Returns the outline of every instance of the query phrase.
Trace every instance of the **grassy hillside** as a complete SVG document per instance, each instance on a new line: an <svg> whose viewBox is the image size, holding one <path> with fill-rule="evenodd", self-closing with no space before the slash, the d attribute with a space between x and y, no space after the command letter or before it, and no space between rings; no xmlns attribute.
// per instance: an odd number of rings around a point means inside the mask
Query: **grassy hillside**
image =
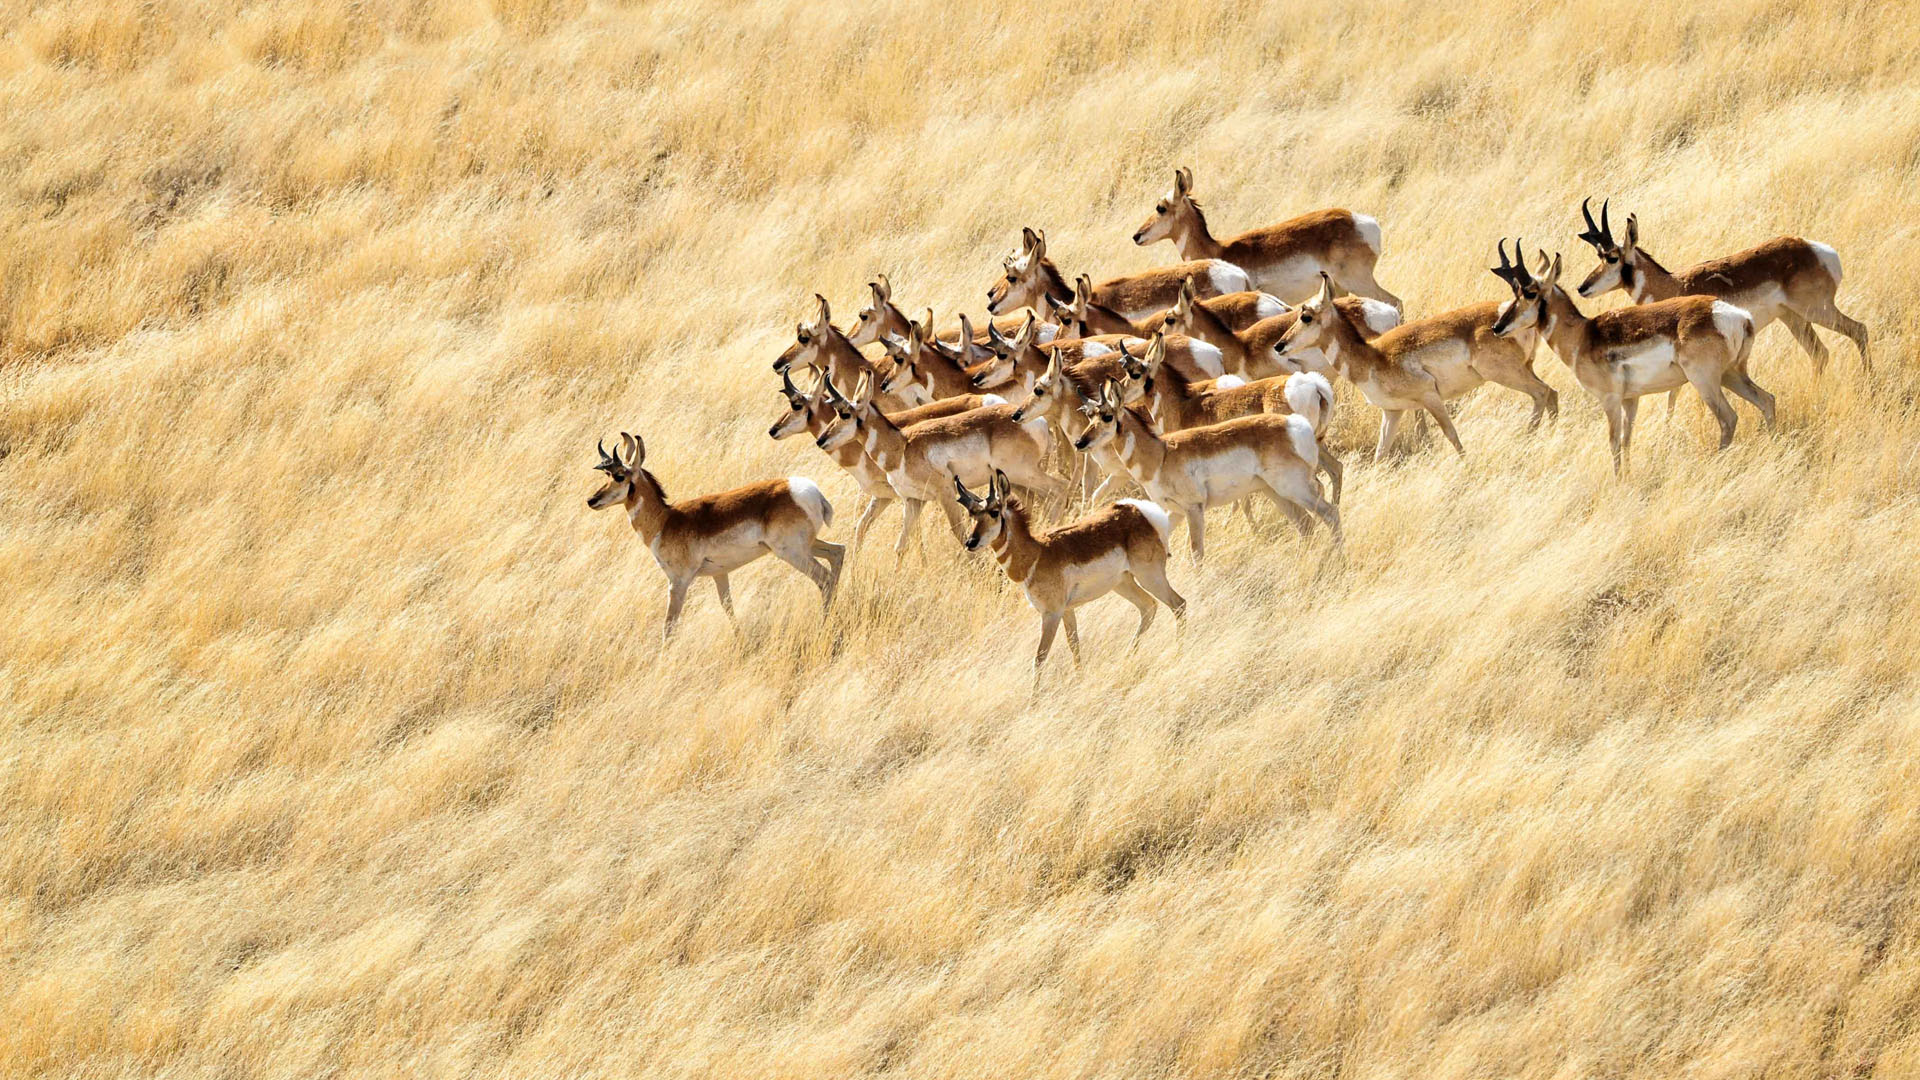
<svg viewBox="0 0 1920 1080"><path fill-rule="evenodd" d="M0 1019L0 1073L73 1076L566 1075L1029 1077L1894 1077L1920 1074L1920 375L1919 18L1870 0L1312 5L941 5L453 3L15 5L0 15ZM1876 334L1873 378L1840 338L1821 381L1782 328L1762 333L1754 373L1782 402L1775 434L1743 406L1736 446L1718 456L1700 404L1644 409L1631 478L1611 477L1601 413L1544 349L1535 367L1564 394L1559 425L1529 437L1520 395L1483 388L1460 411L1464 460L1438 442L1386 469L1363 464L1376 416L1347 393L1335 440L1349 459L1344 566L1318 577L1299 539L1216 515L1205 566L1172 565L1192 617L1126 653L1134 612L1116 599L1085 611L1086 670L1058 651L1043 695L1027 700L1036 617L986 559L966 557L932 520L898 572L889 513L823 626L810 584L770 559L736 575L737 630L700 584L676 641L659 644L666 583L619 516L587 512L596 438L637 429L674 495L799 472L822 483L849 533L856 491L812 446L765 437L781 405L769 367L817 289L848 319L877 271L909 310L974 311L1022 224L1043 227L1062 268L1109 275L1175 258L1127 241L1177 165L1191 165L1214 225L1231 231L1332 204L1375 214L1386 229L1380 279L1418 315L1504 294L1486 268L1497 237L1519 233L1593 265L1574 235L1586 194L1638 212L1646 246L1673 266L1791 232L1835 245L1847 266L1841 303Z"/></svg>

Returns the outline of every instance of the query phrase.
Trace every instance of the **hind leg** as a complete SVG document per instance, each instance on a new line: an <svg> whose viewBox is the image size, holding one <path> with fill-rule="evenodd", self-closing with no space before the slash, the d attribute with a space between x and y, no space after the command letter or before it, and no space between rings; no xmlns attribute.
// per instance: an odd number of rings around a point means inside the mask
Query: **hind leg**
<svg viewBox="0 0 1920 1080"><path fill-rule="evenodd" d="M1450 442L1459 454L1464 455L1464 448L1445 406L1445 402L1436 395L1428 399L1424 404L1426 411L1433 416Z"/></svg>
<svg viewBox="0 0 1920 1080"><path fill-rule="evenodd" d="M735 618L735 612L732 601L728 576L724 573L712 574L717 596L724 611L730 619Z"/></svg>
<svg viewBox="0 0 1920 1080"><path fill-rule="evenodd" d="M844 545L816 539L811 543L810 556L822 559L829 565L829 579L825 602L830 604L841 576L847 549Z"/></svg>
<svg viewBox="0 0 1920 1080"><path fill-rule="evenodd" d="M923 500L909 498L903 501L903 522L900 535L896 545L896 567L903 561L905 551L911 540L921 512L925 504Z"/></svg>
<svg viewBox="0 0 1920 1080"><path fill-rule="evenodd" d="M766 545L769 551L807 576L821 592L823 608L831 601L836 575L813 557L812 541L802 540L796 543L784 541Z"/></svg>
<svg viewBox="0 0 1920 1080"><path fill-rule="evenodd" d="M1377 464L1383 461L1391 449L1405 415L1403 410L1383 410L1378 439L1373 461Z"/></svg>
<svg viewBox="0 0 1920 1080"><path fill-rule="evenodd" d="M1754 405L1760 411L1765 422L1770 428L1775 426L1775 397L1755 384L1746 373L1730 370L1722 377L1722 385L1743 399Z"/></svg>
<svg viewBox="0 0 1920 1080"><path fill-rule="evenodd" d="M1336 505L1340 504L1344 478L1344 467L1338 458L1332 454L1323 443L1319 448L1319 469L1327 474L1330 484L1332 502Z"/></svg>
<svg viewBox="0 0 1920 1080"><path fill-rule="evenodd" d="M1783 307L1777 310L1777 320L1786 327L1809 357L1816 377L1822 374L1829 358L1828 350L1818 337L1811 323L1796 312Z"/></svg>
<svg viewBox="0 0 1920 1080"><path fill-rule="evenodd" d="M1114 587L1114 592L1137 608L1140 614L1140 621L1133 639L1136 644L1152 624L1157 610L1153 596L1138 583L1132 573L1125 573Z"/></svg>
<svg viewBox="0 0 1920 1080"><path fill-rule="evenodd" d="M1075 613L1070 609L1062 614L1062 623L1076 669L1082 668L1083 663Z"/></svg>
<svg viewBox="0 0 1920 1080"><path fill-rule="evenodd" d="M1528 423L1528 431L1536 430L1544 417L1557 417L1558 404L1556 391L1523 363L1488 365L1479 372L1486 380L1525 394L1532 400L1533 411Z"/></svg>
<svg viewBox="0 0 1920 1080"><path fill-rule="evenodd" d="M1718 378L1714 378L1697 366L1686 370L1689 381L1711 410L1721 430L1721 434L1718 448L1724 450L1732 443L1737 425L1737 416L1721 392Z"/></svg>
<svg viewBox="0 0 1920 1080"><path fill-rule="evenodd" d="M1808 314L1808 318L1813 322L1847 336L1854 344L1859 354L1864 370L1871 373L1872 369L1869 353L1869 335L1865 325L1839 311L1834 302L1830 299Z"/></svg>
<svg viewBox="0 0 1920 1080"><path fill-rule="evenodd" d="M1342 540L1339 511L1319 494L1317 479L1309 471L1303 470L1299 474L1282 477L1280 485L1268 484L1268 491L1278 505L1285 503L1310 512L1321 519L1330 529L1335 546L1341 546ZM1311 535L1304 528L1303 536Z"/></svg>

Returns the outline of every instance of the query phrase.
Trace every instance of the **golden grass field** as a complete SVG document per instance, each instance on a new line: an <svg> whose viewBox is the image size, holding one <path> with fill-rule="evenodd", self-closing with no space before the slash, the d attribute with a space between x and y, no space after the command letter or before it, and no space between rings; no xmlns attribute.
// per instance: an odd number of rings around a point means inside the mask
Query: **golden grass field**
<svg viewBox="0 0 1920 1080"><path fill-rule="evenodd" d="M1920 296L1920 13L1871 0L1190 6L1164 2L1012 6L503 2L93 3L7 7L0 36L0 1071L12 1076L1419 1077L1895 1077L1920 1075ZM1230 232L1332 204L1377 215L1386 230L1380 278L1417 316L1506 294L1486 269L1503 234L1565 251L1571 277L1594 264L1575 236L1580 198L1607 194L1671 267L1793 232L1837 246L1847 271L1840 302L1876 335L1872 378L1840 337L1820 381L1781 327L1761 333L1753 372L1782 402L1777 434L1746 408L1726 454L1696 398L1644 409L1630 477L1613 479L1600 411L1543 347L1535 367L1564 394L1558 426L1529 437L1520 395L1483 388L1460 408L1464 460L1437 439L1388 468L1364 463L1377 416L1343 391L1346 559L1323 575L1295 535L1217 511L1198 571L1177 539L1172 581L1192 602L1183 637L1164 616L1131 655L1132 610L1116 598L1087 609L1084 672L1060 648L1029 702L1036 617L988 559L964 554L932 518L896 573L897 509L881 519L823 627L812 586L771 559L736 574L737 631L701 583L677 639L659 644L666 583L619 515L588 512L596 438L636 429L675 496L799 472L827 489L844 540L860 506L852 484L806 441L765 437L782 404L769 365L820 290L845 322L879 271L908 310L973 311L1024 224L1045 228L1062 269L1108 275L1175 259L1126 238L1184 164L1217 229Z"/></svg>

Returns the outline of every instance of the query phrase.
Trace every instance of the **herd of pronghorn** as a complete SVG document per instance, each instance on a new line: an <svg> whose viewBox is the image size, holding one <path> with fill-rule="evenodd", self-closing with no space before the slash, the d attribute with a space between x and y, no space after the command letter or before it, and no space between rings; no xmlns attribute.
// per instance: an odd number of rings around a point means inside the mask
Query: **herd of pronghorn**
<svg viewBox="0 0 1920 1080"><path fill-rule="evenodd" d="M1430 415L1457 451L1465 452L1445 404L1488 381L1531 399L1530 427L1557 413L1557 394L1530 367L1541 338L1606 412L1614 469L1625 471L1639 398L1691 385L1719 421L1721 449L1732 441L1737 419L1722 390L1751 402L1771 426L1775 401L1746 370L1754 333L1776 319L1788 327L1820 372L1828 356L1814 325L1847 335L1867 365L1867 329L1835 306L1841 264L1831 246L1789 236L1675 272L1641 249L1634 216L1616 240L1605 204L1597 221L1583 202L1584 240L1601 260L1575 291L1588 298L1623 289L1634 304L1588 317L1561 284L1561 256L1499 247L1498 275L1512 296L1403 323L1400 301L1374 280L1382 233L1374 218L1332 208L1221 240L1211 234L1184 168L1133 239L1138 246L1171 239L1185 262L1094 284L1086 274L1070 280L1047 255L1045 233L1029 229L988 293L990 318L979 329L964 315L942 332L895 307L889 281L879 277L850 331L834 326L825 297L775 364L788 406L770 436L808 435L869 497L853 535L856 547L881 508L903 503L900 557L927 502L940 506L969 551L986 546L1042 616L1035 677L1060 626L1079 659L1075 607L1113 591L1138 607L1142 634L1163 602L1180 618L1186 604L1165 576L1174 518L1185 519L1195 560L1202 557L1206 508L1265 495L1309 538L1317 517L1339 545L1342 467L1323 442L1335 402L1329 372L1349 382L1382 417L1374 459L1387 455L1408 413ZM616 452L598 451L607 482L588 501L594 509L620 504L670 581L666 634L671 635L693 580L710 576L730 616L729 572L770 552L807 574L830 604L846 548L819 538L833 511L817 484L798 475L673 503L646 468L643 440L624 432ZM1037 526L1014 489L1045 497L1066 490L1061 465L1077 471L1095 512L1050 530ZM1109 488L1131 484L1146 496L1104 503Z"/></svg>

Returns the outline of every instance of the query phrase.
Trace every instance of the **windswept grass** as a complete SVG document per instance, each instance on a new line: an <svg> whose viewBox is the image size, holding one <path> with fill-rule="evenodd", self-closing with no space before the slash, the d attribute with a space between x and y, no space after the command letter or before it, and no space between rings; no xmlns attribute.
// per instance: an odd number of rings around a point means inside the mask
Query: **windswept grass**
<svg viewBox="0 0 1920 1080"><path fill-rule="evenodd" d="M1920 385L1912 358L1920 330L1920 20L1898 3L1793 0L1186 5L614 4L532 0L221 5L37 4L0 13L0 986L0 1070L13 1075L976 1077L1887 1077L1920 1075ZM877 271L910 309L974 310L1021 225L1043 226L1061 266L1105 275L1172 259L1125 239L1182 163L1222 230L1343 204L1384 222L1382 278L1418 315L1501 294L1485 267L1503 234L1592 258L1573 238L1581 196L1609 194L1671 265L1793 232L1835 245L1848 268L1842 303L1877 335L1873 379L1839 338L1822 381L1781 329L1762 334L1755 375L1781 398L1781 426L1714 455L1704 409L1644 409L1633 477L1610 477L1600 414L1544 350L1536 367L1564 393L1560 424L1530 438L1520 396L1485 388L1463 406L1464 461L1435 444L1394 467L1349 470L1345 563L1319 576L1298 540L1219 515L1204 568L1173 565L1193 618L1126 651L1134 613L1118 600L1087 610L1087 669L1058 654L1040 699L1026 697L1036 619L989 563L968 558L931 523L898 573L886 516L823 627L810 585L770 560L736 576L737 630L701 586L677 641L658 643L665 584L622 521L585 510L595 438L637 429L674 494L802 472L837 500L842 537L859 507L852 485L807 444L765 438L780 403L768 365L818 289L848 318ZM1338 443L1366 446L1375 417L1348 400Z"/></svg>

